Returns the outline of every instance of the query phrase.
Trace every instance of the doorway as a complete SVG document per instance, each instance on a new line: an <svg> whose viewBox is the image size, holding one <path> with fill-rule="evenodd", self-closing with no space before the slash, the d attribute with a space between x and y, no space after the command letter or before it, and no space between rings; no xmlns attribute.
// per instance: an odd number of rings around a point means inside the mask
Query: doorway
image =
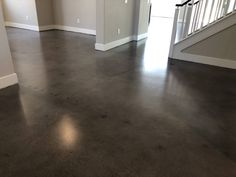
<svg viewBox="0 0 236 177"><path fill-rule="evenodd" d="M174 16L175 4L179 2L179 0L152 0L152 11L151 15L152 17L156 17L173 18Z"/></svg>
<svg viewBox="0 0 236 177"><path fill-rule="evenodd" d="M146 71L150 72L155 71L166 71L168 60L168 56L171 37L175 8L175 4L179 3L180 0L153 0L151 1L152 5L152 8L150 18L150 22L148 34L148 38L146 44L145 55L144 60L144 64Z"/></svg>

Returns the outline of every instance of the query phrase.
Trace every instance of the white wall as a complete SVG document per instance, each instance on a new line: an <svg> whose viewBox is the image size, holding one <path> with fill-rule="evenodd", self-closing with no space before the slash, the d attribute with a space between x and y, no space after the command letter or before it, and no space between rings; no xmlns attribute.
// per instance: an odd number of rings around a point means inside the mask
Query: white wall
<svg viewBox="0 0 236 177"><path fill-rule="evenodd" d="M1 0L0 2L0 41L0 89L14 84L17 83L17 78L15 72L14 74L14 70L11 55L9 46L8 42L3 18Z"/></svg>

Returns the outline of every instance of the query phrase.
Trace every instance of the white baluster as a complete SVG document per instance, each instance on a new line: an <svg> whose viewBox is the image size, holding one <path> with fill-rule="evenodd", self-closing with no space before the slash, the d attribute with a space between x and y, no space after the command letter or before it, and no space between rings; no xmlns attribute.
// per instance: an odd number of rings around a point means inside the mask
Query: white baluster
<svg viewBox="0 0 236 177"><path fill-rule="evenodd" d="M208 23L209 24L212 16L213 10L215 4L215 0L213 0L212 3L209 16Z"/></svg>
<svg viewBox="0 0 236 177"><path fill-rule="evenodd" d="M197 15L197 6L193 4L194 12L193 20L191 30L192 34L194 31L195 23Z"/></svg>
<svg viewBox="0 0 236 177"><path fill-rule="evenodd" d="M196 29L198 29L200 21L201 14L202 12L203 0L199 0L199 10L197 18L197 24Z"/></svg>
<svg viewBox="0 0 236 177"><path fill-rule="evenodd" d="M204 11L202 19L201 28L203 27L206 14L206 12L208 4L208 0L205 0L205 4Z"/></svg>
<svg viewBox="0 0 236 177"><path fill-rule="evenodd" d="M185 5L184 8L184 10L182 22L180 33L181 39L185 38L184 37L184 29L186 21L185 19L186 17L187 5Z"/></svg>
<svg viewBox="0 0 236 177"><path fill-rule="evenodd" d="M197 27L198 18L200 7L199 1L196 5L197 10L196 13L196 19L194 23L194 31L196 31Z"/></svg>
<svg viewBox="0 0 236 177"><path fill-rule="evenodd" d="M224 9L223 15L224 17L227 13L230 5L230 0L225 0Z"/></svg>
<svg viewBox="0 0 236 177"><path fill-rule="evenodd" d="M173 26L171 40L169 54L169 58L172 58L173 56L173 49L176 39L177 35L178 21L179 12L179 8L177 7L175 11L174 19L173 24Z"/></svg>
<svg viewBox="0 0 236 177"><path fill-rule="evenodd" d="M192 8L193 6L192 5L188 5L187 12L186 21L184 31L184 39L188 34L188 33L190 25L191 18L192 12Z"/></svg>
<svg viewBox="0 0 236 177"><path fill-rule="evenodd" d="M219 10L217 14L217 19L221 17L222 16L223 6L224 5L223 2L225 0L220 0L220 5Z"/></svg>

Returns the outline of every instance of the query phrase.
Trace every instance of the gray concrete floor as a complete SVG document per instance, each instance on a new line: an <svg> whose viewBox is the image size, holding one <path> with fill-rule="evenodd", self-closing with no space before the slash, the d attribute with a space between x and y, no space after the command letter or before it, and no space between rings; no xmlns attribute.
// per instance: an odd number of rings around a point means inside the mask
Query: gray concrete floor
<svg viewBox="0 0 236 177"><path fill-rule="evenodd" d="M167 55L160 46L167 47L168 41L151 38L137 43L131 43L107 52L94 51L95 38L91 36L61 31L51 31L40 33L17 29L9 28L8 33L16 71L19 77L20 84L0 91L0 177L7 177L170 177L236 177L236 71L232 70L172 60L167 64Z"/></svg>

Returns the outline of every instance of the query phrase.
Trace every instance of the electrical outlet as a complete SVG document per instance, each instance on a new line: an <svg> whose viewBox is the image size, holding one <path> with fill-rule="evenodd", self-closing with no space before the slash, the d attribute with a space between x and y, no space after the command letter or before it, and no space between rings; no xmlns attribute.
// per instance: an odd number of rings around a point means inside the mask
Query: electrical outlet
<svg viewBox="0 0 236 177"><path fill-rule="evenodd" d="M27 21L29 20L29 16L27 16L25 17Z"/></svg>
<svg viewBox="0 0 236 177"><path fill-rule="evenodd" d="M117 30L117 34L120 35L121 31L119 27Z"/></svg>
<svg viewBox="0 0 236 177"><path fill-rule="evenodd" d="M80 22L80 18L77 18L77 22L79 25Z"/></svg>

